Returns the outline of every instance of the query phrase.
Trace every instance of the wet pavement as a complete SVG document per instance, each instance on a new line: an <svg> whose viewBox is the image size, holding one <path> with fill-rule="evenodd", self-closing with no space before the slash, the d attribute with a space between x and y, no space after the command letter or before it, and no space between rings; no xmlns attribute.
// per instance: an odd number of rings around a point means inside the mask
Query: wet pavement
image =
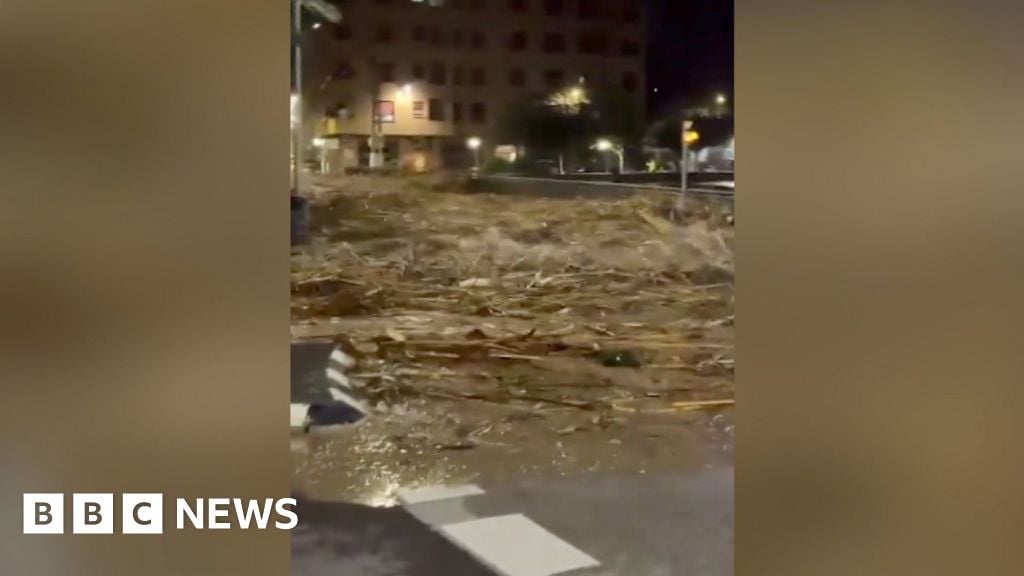
<svg viewBox="0 0 1024 576"><path fill-rule="evenodd" d="M377 508L353 504L316 502L301 500L296 512L303 521L292 533L292 576L435 576L440 575L479 576L497 576L494 572L402 508Z"/></svg>
<svg viewBox="0 0 1024 576"><path fill-rule="evenodd" d="M457 491L423 490L400 507L377 508L348 504L301 503L299 510L303 523L293 534L293 573L298 575L343 574L350 576L410 576L433 574L528 576L563 574L570 576L674 576L684 574L725 576L733 574L734 513L733 470L728 467L688 474L620 476L585 476L554 481L529 481L490 490L477 489Z"/></svg>

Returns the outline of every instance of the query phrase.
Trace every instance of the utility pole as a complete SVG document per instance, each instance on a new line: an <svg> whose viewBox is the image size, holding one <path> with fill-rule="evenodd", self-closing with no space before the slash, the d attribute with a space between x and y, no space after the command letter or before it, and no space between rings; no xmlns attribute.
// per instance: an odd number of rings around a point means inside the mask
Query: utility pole
<svg viewBox="0 0 1024 576"><path fill-rule="evenodd" d="M294 100L293 108L292 147L293 165L292 194L301 196L300 177L302 162L303 122L302 79L301 43L302 31L301 24L302 0L291 0L292 6L292 39L293 61L292 65L293 87L294 92L292 96Z"/></svg>
<svg viewBox="0 0 1024 576"><path fill-rule="evenodd" d="M370 168L379 168L383 166L383 147L382 143L383 137L383 120L380 113L379 104L381 97L381 73L380 66L375 57L370 57L372 89L371 116L371 133L369 141L370 149L370 156L369 160Z"/></svg>
<svg viewBox="0 0 1024 576"><path fill-rule="evenodd" d="M339 9L325 0L290 0L292 9L292 26L293 60L292 70L295 123L292 132L293 162L293 195L301 195L301 174L303 162L303 123L304 111L302 92L302 55L301 51L302 35L302 21L301 17L303 8L308 8L321 17L333 23L340 23L342 16Z"/></svg>
<svg viewBox="0 0 1024 576"><path fill-rule="evenodd" d="M681 128L681 132L680 136L681 146L680 171L681 175L681 194L684 199L685 197L688 185L688 157L689 155L687 141L687 133L692 128L693 122L689 120L683 120Z"/></svg>

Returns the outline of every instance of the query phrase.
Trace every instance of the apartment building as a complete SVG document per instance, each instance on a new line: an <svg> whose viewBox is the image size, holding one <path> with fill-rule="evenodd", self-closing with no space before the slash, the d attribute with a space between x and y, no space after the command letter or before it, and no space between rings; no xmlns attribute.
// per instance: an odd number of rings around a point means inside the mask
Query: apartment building
<svg viewBox="0 0 1024 576"><path fill-rule="evenodd" d="M515 142L502 142L498 128L508 106L528 98L549 95L574 88L621 90L642 115L645 99L645 34L641 0L342 0L343 23L308 25L304 67L305 134L321 148L332 169L384 163L419 170L467 164L472 156L465 148L468 138L480 138L482 158L513 148Z"/></svg>

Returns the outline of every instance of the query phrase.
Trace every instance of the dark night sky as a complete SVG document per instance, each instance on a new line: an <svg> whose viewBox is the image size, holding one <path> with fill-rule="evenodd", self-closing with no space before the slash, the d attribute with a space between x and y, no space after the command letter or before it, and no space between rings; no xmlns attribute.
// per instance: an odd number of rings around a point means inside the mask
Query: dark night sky
<svg viewBox="0 0 1024 576"><path fill-rule="evenodd" d="M645 0L648 4L648 83L649 111L653 115L685 105L690 106L708 102L716 92L723 92L732 100L733 76L733 0ZM652 93L656 86L659 93Z"/></svg>

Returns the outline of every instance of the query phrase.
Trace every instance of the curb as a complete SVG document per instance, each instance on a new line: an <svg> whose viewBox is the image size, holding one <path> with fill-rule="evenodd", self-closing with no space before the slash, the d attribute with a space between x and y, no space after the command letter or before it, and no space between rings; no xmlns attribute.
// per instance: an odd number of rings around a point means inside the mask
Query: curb
<svg viewBox="0 0 1024 576"><path fill-rule="evenodd" d="M356 365L356 360L344 352L332 342L293 342L291 346L291 390L290 427L292 431L307 431L313 427L318 427L355 424L366 418L369 413L361 387L350 380L346 373Z"/></svg>

